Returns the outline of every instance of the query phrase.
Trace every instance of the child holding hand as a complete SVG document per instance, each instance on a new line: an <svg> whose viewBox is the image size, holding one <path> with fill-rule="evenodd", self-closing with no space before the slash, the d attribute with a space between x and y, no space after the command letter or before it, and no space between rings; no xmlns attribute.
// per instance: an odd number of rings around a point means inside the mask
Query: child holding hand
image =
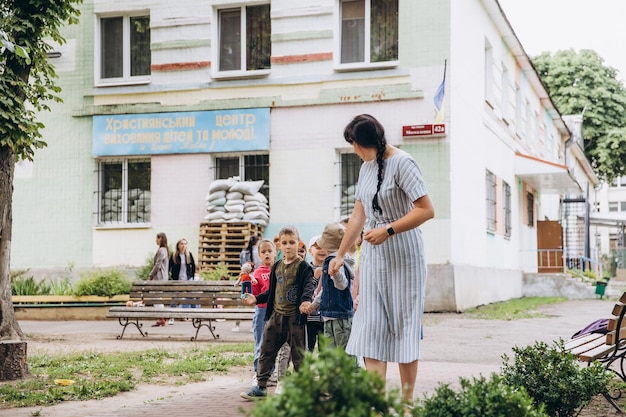
<svg viewBox="0 0 626 417"><path fill-rule="evenodd" d="M327 256L324 260L320 278L321 289L312 304L309 314L318 308L324 322L324 335L330 339L330 348L339 347L345 350L351 332L352 318L354 314L353 303L350 287L354 274L354 258L344 257L344 266L338 270L334 276L329 274L329 264L335 257L346 230L341 224L331 223L326 225L320 238L316 240L316 245L326 252Z"/></svg>
<svg viewBox="0 0 626 417"><path fill-rule="evenodd" d="M267 303L267 309L265 317L266 322L262 339L258 364L257 385L240 394L243 398L249 400L267 396L266 386L274 367L277 354L282 345L287 342L291 348L291 354L294 368L297 372L303 360L304 352L306 348L305 327L307 319L306 312L310 309L312 297L315 287L313 281L313 272L310 264L298 257L299 232L295 227L286 226L279 233L279 241L283 256L272 268L270 275L270 286L268 290L256 296L248 293L243 301L247 305L254 305L258 303Z"/></svg>

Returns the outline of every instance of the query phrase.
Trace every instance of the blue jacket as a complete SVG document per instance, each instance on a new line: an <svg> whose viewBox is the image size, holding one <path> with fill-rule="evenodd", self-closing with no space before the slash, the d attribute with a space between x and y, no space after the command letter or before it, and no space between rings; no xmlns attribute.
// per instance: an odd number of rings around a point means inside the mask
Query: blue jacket
<svg viewBox="0 0 626 417"><path fill-rule="evenodd" d="M322 317L327 318L341 319L353 317L354 312L353 303L350 287L350 282L353 278L353 273L345 262L344 268L338 272L337 276L332 279L328 272L330 261L336 257L332 255L326 258L323 265L321 278L322 282L322 288L320 305L319 309ZM347 280L347 285L342 289L338 289L334 283Z"/></svg>

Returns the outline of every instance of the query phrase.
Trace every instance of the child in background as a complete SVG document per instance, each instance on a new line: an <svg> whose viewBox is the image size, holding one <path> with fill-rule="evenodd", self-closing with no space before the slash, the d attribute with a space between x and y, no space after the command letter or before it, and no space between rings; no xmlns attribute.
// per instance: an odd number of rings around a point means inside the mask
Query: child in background
<svg viewBox="0 0 626 417"><path fill-rule="evenodd" d="M283 344L278 352L276 362L276 371L269 380L271 381L273 377L278 381L276 387L275 394L282 394L282 388L279 380L286 375L291 359L291 348L287 342ZM298 244L298 248L297 252L298 256L302 261L306 261L306 245L302 240ZM307 341L306 345L308 350L309 345L308 340L309 335L308 330L308 319L307 322L307 326L305 336Z"/></svg>
<svg viewBox="0 0 626 417"><path fill-rule="evenodd" d="M317 235L310 239L309 246L309 252L312 257L311 263L314 273L314 281L316 288L315 296L317 294L322 274L322 269L324 261L328 253L317 245L317 241L321 236ZM307 347L309 351L313 351L317 342L318 335L324 331L324 325L319 311L314 311L308 314L307 329Z"/></svg>
<svg viewBox="0 0 626 417"><path fill-rule="evenodd" d="M352 297L350 289L350 282L354 275L353 269L354 263L354 258L346 256L344 260L344 267L339 269L338 273L332 277L329 273L329 264L335 257L345 233L345 229L340 223L331 223L326 225L321 236L315 243L328 254L323 263L321 280L322 288L316 297L308 313L318 308L324 321L324 335L330 339L330 348L339 347L345 350L350 335L352 324L352 318L354 314Z"/></svg>
<svg viewBox="0 0 626 417"><path fill-rule="evenodd" d="M271 269L275 262L276 254L276 248L273 242L269 240L261 240L258 244L258 250L261 263L259 267L254 271L254 280L252 286L252 294L256 296L269 290ZM255 343L253 367L254 371L253 386L257 385L256 379L258 367L258 361L265 322L266 304L257 304L252 325ZM277 383L271 377L268 381L268 386Z"/></svg>
<svg viewBox="0 0 626 417"><path fill-rule="evenodd" d="M280 245L280 240L278 235L276 235L273 240L277 250L276 259L276 261L280 261L278 260L282 259L282 253Z"/></svg>
<svg viewBox="0 0 626 417"><path fill-rule="evenodd" d="M314 290L312 269L310 265L298 257L299 232L295 227L286 226L279 233L279 239L283 256L281 260L275 263L271 270L269 290L256 296L250 293L243 301L245 305L254 305L258 303L267 303L266 320L261 346L258 364L257 381L258 385L252 387L247 391L240 394L244 399L252 399L267 396L266 387L274 366L277 354L281 346L287 342L291 348L291 357L297 372L303 360L303 354L306 348L305 331L306 313L310 308Z"/></svg>

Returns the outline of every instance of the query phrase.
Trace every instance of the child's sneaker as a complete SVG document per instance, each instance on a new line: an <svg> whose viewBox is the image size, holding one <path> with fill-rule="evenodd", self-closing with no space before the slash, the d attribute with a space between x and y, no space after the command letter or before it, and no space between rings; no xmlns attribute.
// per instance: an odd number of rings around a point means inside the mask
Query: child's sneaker
<svg viewBox="0 0 626 417"><path fill-rule="evenodd" d="M265 397L267 396L266 388L261 387L257 386L253 386L246 392L239 393L241 397L248 400L252 400Z"/></svg>
<svg viewBox="0 0 626 417"><path fill-rule="evenodd" d="M276 390L275 388L274 394L278 395L282 394L282 386L279 380L276 385Z"/></svg>

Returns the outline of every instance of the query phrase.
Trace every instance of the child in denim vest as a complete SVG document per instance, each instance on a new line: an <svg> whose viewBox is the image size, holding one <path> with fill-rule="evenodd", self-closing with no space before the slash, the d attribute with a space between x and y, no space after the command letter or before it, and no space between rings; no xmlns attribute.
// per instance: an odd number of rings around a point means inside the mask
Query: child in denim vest
<svg viewBox="0 0 626 417"><path fill-rule="evenodd" d="M348 257L344 258L344 268L339 269L336 275L332 276L329 273L329 264L335 257L344 235L345 229L341 224L331 223L326 225L321 236L315 243L328 254L323 263L321 279L321 289L312 304L309 314L318 308L324 322L324 335L330 339L330 348L339 347L345 349L351 332L352 320L354 313L352 296L350 289L351 281L354 276L353 264L353 258Z"/></svg>

